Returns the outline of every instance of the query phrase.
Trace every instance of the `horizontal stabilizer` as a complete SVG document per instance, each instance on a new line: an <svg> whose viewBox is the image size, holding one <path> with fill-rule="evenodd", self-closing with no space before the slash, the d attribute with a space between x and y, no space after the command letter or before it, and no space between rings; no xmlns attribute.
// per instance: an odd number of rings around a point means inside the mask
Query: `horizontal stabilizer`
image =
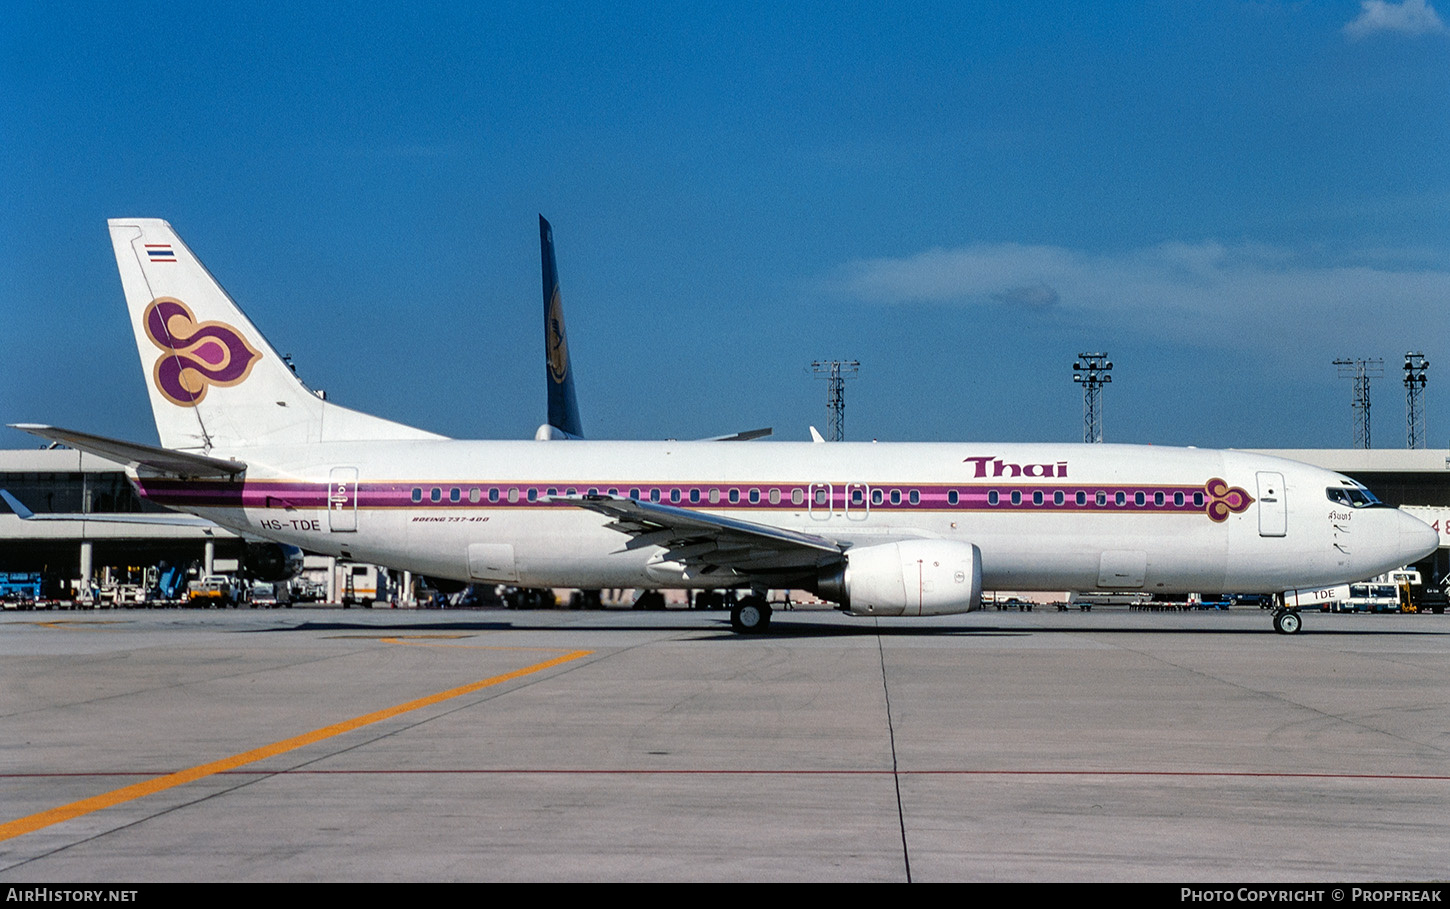
<svg viewBox="0 0 1450 909"><path fill-rule="evenodd" d="M184 514L138 513L55 513L37 514L33 512L5 489L0 489L0 497L22 521L80 521L159 526L218 527L214 522L197 516Z"/></svg>
<svg viewBox="0 0 1450 909"><path fill-rule="evenodd" d="M13 428L122 464L133 469L146 469L151 472L185 478L220 477L228 478L244 472L248 467L243 461L227 460L124 441L41 424L8 424Z"/></svg>

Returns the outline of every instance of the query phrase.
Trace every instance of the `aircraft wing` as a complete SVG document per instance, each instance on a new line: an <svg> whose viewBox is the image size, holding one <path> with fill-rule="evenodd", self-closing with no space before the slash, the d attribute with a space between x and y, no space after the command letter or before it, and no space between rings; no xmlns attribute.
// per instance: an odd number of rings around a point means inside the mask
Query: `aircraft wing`
<svg viewBox="0 0 1450 909"><path fill-rule="evenodd" d="M631 498L598 494L555 498L613 518L608 527L632 537L626 547L663 546L665 559L683 564L691 576L700 577L713 575L736 576L788 574L838 561L846 547L831 538Z"/></svg>
<svg viewBox="0 0 1450 909"><path fill-rule="evenodd" d="M145 468L156 473L187 478L216 477L232 477L245 471L248 467L244 462L220 459L192 453L139 444L47 425L19 423L9 426L127 466L133 469Z"/></svg>
<svg viewBox="0 0 1450 909"><path fill-rule="evenodd" d="M749 441L770 436L773 434L773 427L765 427L756 429L748 430L726 435L707 438L700 441Z"/></svg>

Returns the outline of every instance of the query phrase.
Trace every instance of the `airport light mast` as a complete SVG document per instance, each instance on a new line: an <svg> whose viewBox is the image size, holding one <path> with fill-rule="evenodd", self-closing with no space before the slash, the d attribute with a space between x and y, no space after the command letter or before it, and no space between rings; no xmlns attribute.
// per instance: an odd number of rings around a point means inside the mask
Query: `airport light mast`
<svg viewBox="0 0 1450 909"><path fill-rule="evenodd" d="M1102 409L1102 387L1112 381L1111 372L1113 365L1102 352L1092 353L1083 352L1078 355L1078 359L1073 365L1073 381L1083 387L1083 443L1103 443Z"/></svg>
<svg viewBox="0 0 1450 909"><path fill-rule="evenodd" d="M813 361L812 366L817 376L826 379L828 383L828 440L838 442L844 440L844 422L845 412L844 383L847 378L854 378L859 372L859 361L829 360L831 361Z"/></svg>
<svg viewBox="0 0 1450 909"><path fill-rule="evenodd" d="M1353 359L1342 358L1332 361L1338 368L1339 378L1350 378L1353 382L1352 406L1355 412L1355 419L1353 447L1368 449L1372 448L1371 435L1370 404L1370 378L1383 376L1383 358L1357 358Z"/></svg>
<svg viewBox="0 0 1450 909"><path fill-rule="evenodd" d="M1407 352L1405 356L1404 368L1404 385L1406 389L1407 449L1422 449L1426 447L1427 428L1423 410L1422 394L1426 384L1426 371L1429 364L1421 352Z"/></svg>

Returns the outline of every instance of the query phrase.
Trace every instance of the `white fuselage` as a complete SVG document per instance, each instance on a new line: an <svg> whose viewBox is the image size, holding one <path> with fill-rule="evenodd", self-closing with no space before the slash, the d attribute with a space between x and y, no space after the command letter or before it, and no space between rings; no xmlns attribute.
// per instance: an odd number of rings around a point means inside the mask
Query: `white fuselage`
<svg viewBox="0 0 1450 909"><path fill-rule="evenodd" d="M917 443L499 442L416 440L253 447L224 452L250 465L241 480L190 481L140 478L143 494L232 528L307 549L450 579L580 588L726 586L718 578L700 579L662 556L663 550L610 528L611 519L560 499L592 493L626 496L834 539L849 547L909 539L957 540L979 546L984 589L1273 592L1369 577L1421 557L1438 543L1433 530L1392 508L1346 508L1329 500L1325 489L1349 483L1343 476L1310 465L1242 452L1118 445Z"/></svg>

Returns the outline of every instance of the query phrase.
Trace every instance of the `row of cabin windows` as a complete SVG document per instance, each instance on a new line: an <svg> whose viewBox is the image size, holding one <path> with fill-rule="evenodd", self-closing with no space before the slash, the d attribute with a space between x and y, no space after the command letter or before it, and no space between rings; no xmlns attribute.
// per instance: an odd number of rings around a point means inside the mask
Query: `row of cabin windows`
<svg viewBox="0 0 1450 909"><path fill-rule="evenodd" d="M1190 499L1194 507L1202 507L1205 501L1203 492L1197 491L1188 496L1183 491L1175 491L1172 495L1172 502L1175 507L1183 507ZM1105 491L1098 490L1091 501L1098 507L1107 507L1110 495ZM1085 508L1089 501L1088 492L1079 489L1074 496L1074 505ZM1148 495L1142 491L1135 491L1132 498L1135 507L1144 507L1148 501ZM1163 491L1157 491L1152 494L1153 505L1160 507L1165 505L1169 498ZM1126 506L1129 494L1118 490L1113 496L1113 504L1119 507ZM1034 506L1044 505L1046 500L1043 490L1034 490L1031 495L1031 501ZM1052 494L1053 506L1063 506L1066 502L1066 496L1063 490L1055 490ZM1012 490L1008 499L1012 505L1021 505L1024 500L1022 490ZM988 504L994 506L1000 504L1001 496L997 490L990 490L988 494Z"/></svg>
<svg viewBox="0 0 1450 909"><path fill-rule="evenodd" d="M721 490L713 488L706 491L691 489L686 492L677 488L668 490L667 500L672 504L719 504L722 499ZM893 505L900 505L904 499L911 505L920 504L920 491L892 489L888 492L876 487L870 491L871 504L879 506L888 501ZM743 497L749 504L759 504L763 498L773 506L782 502L781 490L772 487L763 494L759 489L752 488L744 492ZM521 501L520 491L516 486L505 491L493 486L486 491L489 503ZM865 488L853 485L849 490L850 506L862 506L865 502ZM813 504L822 507L829 506L830 494L825 486L814 488ZM445 494L442 487L432 487L427 494L428 501L435 504L443 502ZM461 503L464 493L460 487L451 487L446 492L448 503ZM742 499L742 490L735 488L725 490L724 498L731 504L739 504ZM790 491L791 504L798 506L805 503L805 492L798 487ZM660 503L666 497L659 488L652 488L645 495L650 502ZM1066 505L1066 494L1062 489L1051 492L1053 506ZM1108 492L1098 490L1093 498L1095 506L1104 507L1108 505ZM1088 505L1088 492L1079 489L1074 496L1075 505L1081 507ZM1189 500L1183 491L1174 491L1172 498L1174 507L1181 507ZM468 502L478 504L484 495L479 487L467 491ZM1045 505L1045 491L1036 490L1031 493L1031 503L1036 506ZM1023 504L1024 496L1020 489L1009 493L1009 502L1014 506ZM1147 504L1147 494L1138 490L1133 495L1133 504L1141 508ZM1152 494L1153 505L1162 507L1168 501L1165 492L1157 491ZM522 494L529 502L537 501L540 495L539 488L529 487ZM1127 492L1117 491L1113 496L1113 504L1120 507L1127 505ZM425 495L422 487L414 487L411 496L412 503L423 503ZM987 500L989 505L996 506L1002 501L998 490L989 490ZM1205 494L1195 491L1190 498L1194 507L1203 507ZM958 490L948 490L947 503L953 507L960 503ZM638 500L642 497L641 488L629 488L628 497ZM547 487L542 491L545 496L560 495L560 487ZM578 493L577 487L565 487L562 494L572 496ZM588 487L587 493L594 496L600 492L600 487ZM619 495L619 487L607 488L608 495Z"/></svg>

